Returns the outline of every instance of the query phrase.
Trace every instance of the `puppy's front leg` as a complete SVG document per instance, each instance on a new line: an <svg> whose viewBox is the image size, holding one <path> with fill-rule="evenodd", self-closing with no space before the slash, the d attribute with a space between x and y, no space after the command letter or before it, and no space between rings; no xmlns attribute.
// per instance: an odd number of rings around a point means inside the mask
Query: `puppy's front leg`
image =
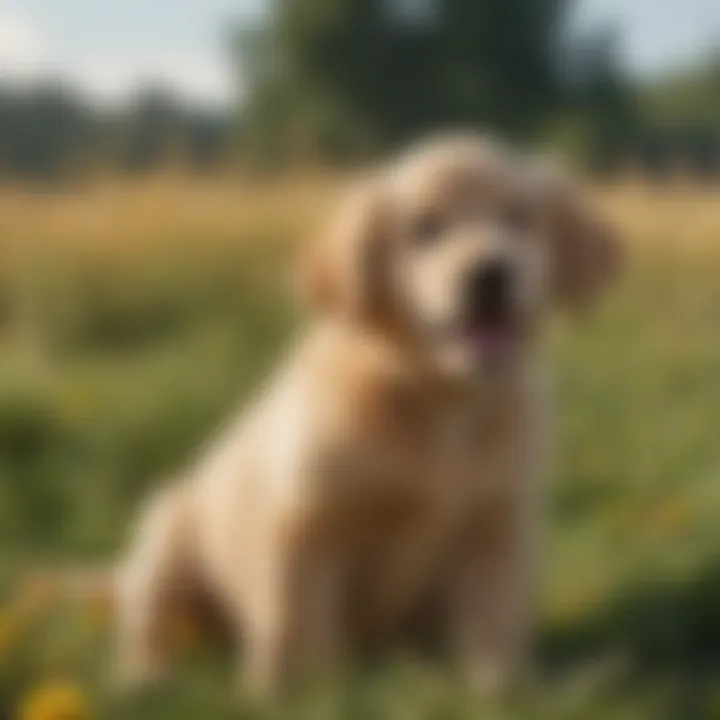
<svg viewBox="0 0 720 720"><path fill-rule="evenodd" d="M118 616L117 649L117 672L116 683L122 687L138 685L152 679L163 672L167 661L166 614L178 601L188 569L188 547L191 531L187 505L181 489L169 489L160 493L148 503L140 523L131 551L118 570L117 585Z"/></svg>
<svg viewBox="0 0 720 720"><path fill-rule="evenodd" d="M494 692L503 690L525 670L530 650L530 618L532 601L534 561L531 536L521 508L503 505L473 518L471 528L463 540L459 561L452 575L449 600L451 647L463 671L480 690Z"/></svg>
<svg viewBox="0 0 720 720"><path fill-rule="evenodd" d="M241 678L241 688L255 694L265 695L281 690L302 677L306 679L318 673L333 670L343 657L344 630L341 623L341 594L339 568L330 553L331 548L322 548L315 542L296 539L291 542L272 543L259 559L245 612L244 635L246 657Z"/></svg>

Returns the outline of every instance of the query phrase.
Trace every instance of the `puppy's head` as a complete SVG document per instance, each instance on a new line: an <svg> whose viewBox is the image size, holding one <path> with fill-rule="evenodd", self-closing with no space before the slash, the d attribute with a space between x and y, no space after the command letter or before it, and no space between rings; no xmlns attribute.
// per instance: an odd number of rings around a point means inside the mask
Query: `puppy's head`
<svg viewBox="0 0 720 720"><path fill-rule="evenodd" d="M313 248L306 269L306 286L317 306L348 321L379 328L420 355L440 373L458 378L496 375L516 366L523 356L553 298L578 299L596 293L609 274L610 236L555 175L518 160L500 146L474 135L440 140L417 147L354 191L327 236Z"/></svg>

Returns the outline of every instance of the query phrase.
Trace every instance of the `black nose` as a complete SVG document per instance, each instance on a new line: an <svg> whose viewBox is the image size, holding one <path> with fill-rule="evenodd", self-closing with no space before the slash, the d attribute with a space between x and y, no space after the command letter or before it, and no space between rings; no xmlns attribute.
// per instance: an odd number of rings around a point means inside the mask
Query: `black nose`
<svg viewBox="0 0 720 720"><path fill-rule="evenodd" d="M512 276L511 269L505 261L495 260L490 262L486 262L479 266L471 275L469 285L469 304L473 314L489 320L499 319L509 309Z"/></svg>

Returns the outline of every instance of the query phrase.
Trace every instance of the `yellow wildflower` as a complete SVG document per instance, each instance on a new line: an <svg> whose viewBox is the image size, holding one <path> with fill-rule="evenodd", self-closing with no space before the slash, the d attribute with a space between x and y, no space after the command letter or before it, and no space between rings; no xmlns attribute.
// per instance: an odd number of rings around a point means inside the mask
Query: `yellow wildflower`
<svg viewBox="0 0 720 720"><path fill-rule="evenodd" d="M65 682L56 682L38 688L29 693L21 702L18 713L18 720L88 720L90 717L88 705L85 695L76 685Z"/></svg>

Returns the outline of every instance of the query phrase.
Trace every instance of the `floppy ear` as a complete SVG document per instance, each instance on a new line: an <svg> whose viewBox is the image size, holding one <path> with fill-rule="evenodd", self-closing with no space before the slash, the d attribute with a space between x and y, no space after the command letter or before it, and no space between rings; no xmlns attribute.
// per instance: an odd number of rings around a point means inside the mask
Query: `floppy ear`
<svg viewBox="0 0 720 720"><path fill-rule="evenodd" d="M619 270L620 260L619 240L608 222L589 206L567 176L548 175L544 179L543 193L547 222L547 229L552 249L552 274L555 293L561 302L573 305L581 305L597 296L613 279Z"/></svg>
<svg viewBox="0 0 720 720"><path fill-rule="evenodd" d="M367 181L351 191L341 204L339 212L326 232L312 244L301 261L299 283L301 292L313 307L322 311L364 321L376 319L386 311L389 301L389 285L387 259L390 231L389 204L378 182Z"/></svg>

